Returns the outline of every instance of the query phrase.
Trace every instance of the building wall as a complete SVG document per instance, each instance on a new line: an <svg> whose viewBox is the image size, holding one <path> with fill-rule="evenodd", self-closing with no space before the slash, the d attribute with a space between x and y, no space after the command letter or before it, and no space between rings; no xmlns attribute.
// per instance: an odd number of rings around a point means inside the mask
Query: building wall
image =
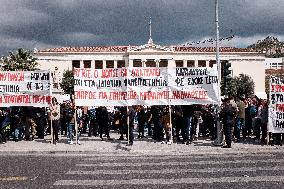
<svg viewBox="0 0 284 189"><path fill-rule="evenodd" d="M252 77L252 78L255 83L255 93L261 93L265 92L265 68L264 61L248 60L230 60L231 65L233 72L233 76L237 76L240 74L246 74Z"/></svg>

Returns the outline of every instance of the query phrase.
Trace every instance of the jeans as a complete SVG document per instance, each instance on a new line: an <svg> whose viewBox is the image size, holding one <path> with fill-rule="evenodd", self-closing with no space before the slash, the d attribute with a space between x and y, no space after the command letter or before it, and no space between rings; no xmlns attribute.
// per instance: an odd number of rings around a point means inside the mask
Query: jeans
<svg viewBox="0 0 284 189"><path fill-rule="evenodd" d="M185 117L183 127L183 132L182 130L183 135L182 135L184 143L185 141L189 141L191 135L192 121L192 117Z"/></svg>
<svg viewBox="0 0 284 189"><path fill-rule="evenodd" d="M238 140L240 140L240 133L243 128L244 130L244 118L237 118L235 128L235 135Z"/></svg>
<svg viewBox="0 0 284 189"><path fill-rule="evenodd" d="M68 123L67 126L68 135L69 141L72 141L73 139L73 133L74 123ZM80 134L79 129L78 127L77 134L77 142L79 140L79 136Z"/></svg>

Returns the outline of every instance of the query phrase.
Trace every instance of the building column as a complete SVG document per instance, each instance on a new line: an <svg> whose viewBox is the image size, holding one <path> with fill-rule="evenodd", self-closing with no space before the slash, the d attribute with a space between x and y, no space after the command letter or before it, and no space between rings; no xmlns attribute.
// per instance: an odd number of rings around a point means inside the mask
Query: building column
<svg viewBox="0 0 284 189"><path fill-rule="evenodd" d="M114 60L114 68L117 68L117 60Z"/></svg>
<svg viewBox="0 0 284 189"><path fill-rule="evenodd" d="M141 59L142 67L145 68L146 66L147 59Z"/></svg>
<svg viewBox="0 0 284 189"><path fill-rule="evenodd" d="M209 67L209 60L206 60L206 67Z"/></svg>
<svg viewBox="0 0 284 189"><path fill-rule="evenodd" d="M171 68L177 67L175 65L175 60L173 59L169 59L168 62L168 67Z"/></svg>
<svg viewBox="0 0 284 189"><path fill-rule="evenodd" d="M80 68L84 68L84 64L82 60L80 60Z"/></svg>
<svg viewBox="0 0 284 189"><path fill-rule="evenodd" d="M183 67L187 67L187 60L183 60Z"/></svg>
<svg viewBox="0 0 284 189"><path fill-rule="evenodd" d="M194 67L198 67L198 60L195 59L194 62Z"/></svg>
<svg viewBox="0 0 284 189"><path fill-rule="evenodd" d="M106 60L103 60L103 69L106 69Z"/></svg>
<svg viewBox="0 0 284 189"><path fill-rule="evenodd" d="M91 60L91 69L95 69L95 60Z"/></svg>
<svg viewBox="0 0 284 189"><path fill-rule="evenodd" d="M159 62L160 64L160 59L156 59L155 61L156 63L156 67L160 67Z"/></svg>
<svg viewBox="0 0 284 189"><path fill-rule="evenodd" d="M133 59L128 59L128 65L125 66L127 67L133 67Z"/></svg>

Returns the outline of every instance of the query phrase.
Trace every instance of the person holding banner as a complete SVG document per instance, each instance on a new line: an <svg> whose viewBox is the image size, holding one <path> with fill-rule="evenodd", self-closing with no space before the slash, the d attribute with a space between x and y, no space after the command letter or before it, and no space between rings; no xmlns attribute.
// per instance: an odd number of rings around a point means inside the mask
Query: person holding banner
<svg viewBox="0 0 284 189"><path fill-rule="evenodd" d="M25 113L26 117L26 122L25 135L25 139L27 140L31 140L33 141L35 136L37 132L36 128L37 126L35 121L36 117L36 112L34 107L28 107L24 108L26 109ZM31 131L32 136L30 139L30 129Z"/></svg>
<svg viewBox="0 0 284 189"><path fill-rule="evenodd" d="M127 113L127 114L129 117L129 136L126 137L129 137L129 142L128 146L132 146L133 145L134 137L134 132L133 134L134 127L135 111L133 107L131 106L127 109L129 109Z"/></svg>
<svg viewBox="0 0 284 189"><path fill-rule="evenodd" d="M69 102L66 109L66 113L67 129L69 141L67 142L71 145L73 145L73 130L75 126L75 117L74 119L75 112L75 108L73 103L71 102ZM78 131L77 138L77 144L81 144L79 140L79 133Z"/></svg>
<svg viewBox="0 0 284 189"><path fill-rule="evenodd" d="M50 107L51 114L51 118L53 131L53 141L54 139L53 143L54 143L58 142L59 138L58 137L58 132L60 125L59 126L60 122L59 124L60 116L60 106L55 97L52 98L52 103Z"/></svg>

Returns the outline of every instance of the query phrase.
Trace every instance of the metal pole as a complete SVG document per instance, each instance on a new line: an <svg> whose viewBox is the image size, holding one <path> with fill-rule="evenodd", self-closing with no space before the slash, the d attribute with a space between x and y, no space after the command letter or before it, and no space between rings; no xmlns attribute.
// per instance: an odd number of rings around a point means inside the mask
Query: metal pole
<svg viewBox="0 0 284 189"><path fill-rule="evenodd" d="M171 135L170 136L170 142L169 140L170 144L173 142L173 138L172 127L173 129L172 124L172 117L171 104L169 99L169 109L170 121L169 125L170 123L170 131L169 131Z"/></svg>
<svg viewBox="0 0 284 189"><path fill-rule="evenodd" d="M52 109L51 111L50 109L50 125L51 129L50 127L51 131L51 143L54 144L54 137L53 130L53 126L52 122L53 122L51 114Z"/></svg>
<svg viewBox="0 0 284 189"><path fill-rule="evenodd" d="M75 124L74 122L75 126L75 141L76 139L75 144L77 144L77 140L78 136L77 138L78 130L78 126L76 116L77 118L77 110L75 106L75 110L74 113L75 111L74 116L74 120Z"/></svg>
<svg viewBox="0 0 284 189"><path fill-rule="evenodd" d="M129 124L130 122L129 115L130 117L129 113L129 109L127 105L127 118L128 132L128 137L127 135L128 145L130 142L129 143L130 139L129 141L130 135L129 137L130 134L130 128Z"/></svg>
<svg viewBox="0 0 284 189"><path fill-rule="evenodd" d="M223 141L222 133L221 129L221 125L219 115L221 109L220 105L221 107L221 64L219 56L219 27L218 10L218 0L215 0L215 14L216 32L216 59L218 74L218 97L219 97L218 101L218 106L217 117L218 115L217 124L217 137L213 144L216 145L222 145Z"/></svg>

